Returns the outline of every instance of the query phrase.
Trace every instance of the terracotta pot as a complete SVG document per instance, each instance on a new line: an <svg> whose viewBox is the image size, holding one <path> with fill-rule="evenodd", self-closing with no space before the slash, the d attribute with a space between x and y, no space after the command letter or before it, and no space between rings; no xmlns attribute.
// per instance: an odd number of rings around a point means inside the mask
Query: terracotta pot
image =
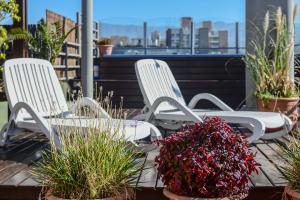
<svg viewBox="0 0 300 200"><path fill-rule="evenodd" d="M119 195L119 196L107 198L99 199L93 199L96 200L134 200L135 198L134 190L132 189L127 189L125 193L124 191L124 194ZM46 194L46 198L44 199L49 200L74 200L72 199L67 199L59 198L53 195L51 191L49 189Z"/></svg>
<svg viewBox="0 0 300 200"><path fill-rule="evenodd" d="M294 123L296 123L298 118L298 109L299 97L293 97L289 98L285 98L269 99L264 100L258 99L257 100L257 106L259 111L268 112L279 112L284 114L288 116L293 122Z"/></svg>
<svg viewBox="0 0 300 200"><path fill-rule="evenodd" d="M103 57L105 55L111 55L112 54L113 46L114 45L98 45L99 50L100 52L100 56Z"/></svg>
<svg viewBox="0 0 300 200"><path fill-rule="evenodd" d="M300 191L297 191L293 190L291 186L286 186L284 192L283 197L286 197L282 199L288 199L287 196L292 200L300 200Z"/></svg>
<svg viewBox="0 0 300 200"><path fill-rule="evenodd" d="M167 189L164 189L163 192L164 195L171 200L241 200L246 198L248 196L245 194L237 195L232 197L218 198L198 198L190 197L180 196L175 194L171 192Z"/></svg>

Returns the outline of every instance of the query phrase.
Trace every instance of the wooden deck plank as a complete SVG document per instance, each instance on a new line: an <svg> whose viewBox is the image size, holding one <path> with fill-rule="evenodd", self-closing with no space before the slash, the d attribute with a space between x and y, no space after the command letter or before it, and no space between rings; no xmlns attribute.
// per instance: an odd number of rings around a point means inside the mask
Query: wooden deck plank
<svg viewBox="0 0 300 200"><path fill-rule="evenodd" d="M256 172L252 174L249 178L250 179L249 186L252 187L260 187L264 186L262 187L268 186L266 187L273 186L274 186L265 175L265 174L259 166L258 173L257 175Z"/></svg>
<svg viewBox="0 0 300 200"><path fill-rule="evenodd" d="M276 141L277 142L267 143L266 143L269 148L270 148L275 152L276 152L279 157L280 160L282 160L282 162L288 162L287 158L285 157L281 154L281 148L282 148L281 144L280 144Z"/></svg>
<svg viewBox="0 0 300 200"><path fill-rule="evenodd" d="M262 169L270 180L275 186L284 185L288 182L287 181L283 179L283 175L280 171L277 165L273 162L271 158L276 159L278 158L278 155L275 154L277 153L267 147L267 145L263 144L257 144L256 146L259 151L257 153L257 157L259 162L262 164L261 169Z"/></svg>
<svg viewBox="0 0 300 200"><path fill-rule="evenodd" d="M26 168L25 168L19 172L17 173L16 174L5 181L1 183L1 185L12 186L16 186L20 185L21 181L22 182L31 176L31 173L30 175L29 170L27 166Z"/></svg>
<svg viewBox="0 0 300 200"><path fill-rule="evenodd" d="M3 160L1 160L0 165L0 172L6 168L7 168L14 164L16 162L12 161L7 160L9 161Z"/></svg>
<svg viewBox="0 0 300 200"><path fill-rule="evenodd" d="M156 169L154 160L157 155L158 155L158 151L157 150L153 150L155 151L148 152L147 159L144 166L145 168L142 172L138 182L137 187L141 188L145 187L150 188L154 188L156 187L157 177L157 171Z"/></svg>
<svg viewBox="0 0 300 200"><path fill-rule="evenodd" d="M131 185L132 187L136 187L136 186L138 183L142 173L142 170L141 172L136 175L137 176L132 177L133 179ZM140 164L136 167L140 167L144 166L145 163L147 158L147 154L143 157L142 157L136 161Z"/></svg>
<svg viewBox="0 0 300 200"><path fill-rule="evenodd" d="M283 186L287 184L287 182L284 178L283 172L281 168L289 164L288 163L280 154L279 151L280 146L274 146L275 144L274 145L273 143L273 148L270 147L271 143L266 143L266 145L262 145L259 147L264 155L269 159L269 161L273 163L277 170L278 171L281 173L281 178L283 181L276 184L277 186L283 185Z"/></svg>
<svg viewBox="0 0 300 200"><path fill-rule="evenodd" d="M26 167L27 169L27 165L19 163L15 163L11 165L10 165L6 168L0 171L0 184L4 183L6 181L16 174L25 169Z"/></svg>
<svg viewBox="0 0 300 200"><path fill-rule="evenodd" d="M20 183L18 186L29 186L36 187L41 185L31 177L33 176L31 176L29 177Z"/></svg>
<svg viewBox="0 0 300 200"><path fill-rule="evenodd" d="M160 189L164 187L164 183L162 182L162 179L159 176L157 176L157 181L156 181L156 188ZM158 174L157 174L158 175Z"/></svg>

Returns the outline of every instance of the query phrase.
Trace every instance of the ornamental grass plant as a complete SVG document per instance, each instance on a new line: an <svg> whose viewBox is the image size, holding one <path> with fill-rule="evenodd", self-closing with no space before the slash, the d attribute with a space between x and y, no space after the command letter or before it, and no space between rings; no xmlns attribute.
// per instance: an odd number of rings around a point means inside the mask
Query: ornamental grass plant
<svg viewBox="0 0 300 200"><path fill-rule="evenodd" d="M95 113L96 108L87 109L83 109L79 106L74 112L81 113L79 120L87 117L97 118L91 123L95 123L91 127L87 128L72 128L58 127L57 131L59 135L61 143L60 147L55 146L53 142L50 142L50 149L43 151L42 161L35 164L32 173L37 181L38 181L44 186L46 191L50 191L56 197L67 199L99 199L119 196L125 194L130 186L134 186L135 182L135 178L143 168L140 162L141 153L123 138L121 132L122 123L120 118L119 125L113 124L111 120L107 118L106 123L99 123L103 114L99 113ZM111 108L111 103L110 101L100 103L108 108L110 113L118 113L121 117L121 111L116 109ZM77 100L80 102L80 98Z"/></svg>
<svg viewBox="0 0 300 200"><path fill-rule="evenodd" d="M253 51L246 53L244 60L254 80L256 88L255 95L258 99L280 98L297 97L299 94L293 79L290 78L291 64L294 59L294 38L290 35L290 31L288 27L286 16L282 12L281 8L278 8L277 12L271 14L267 12L262 26L262 30L258 27L254 27L258 37L255 41L251 41L250 45ZM294 22L290 25L294 28L295 21L298 14L299 7L295 5L294 12Z"/></svg>
<svg viewBox="0 0 300 200"><path fill-rule="evenodd" d="M284 146L282 146L281 150L282 156L289 162L285 166L281 166L281 168L284 173L284 178L288 181L290 186L300 194L300 142L299 138L295 136L296 137L291 138L290 143Z"/></svg>

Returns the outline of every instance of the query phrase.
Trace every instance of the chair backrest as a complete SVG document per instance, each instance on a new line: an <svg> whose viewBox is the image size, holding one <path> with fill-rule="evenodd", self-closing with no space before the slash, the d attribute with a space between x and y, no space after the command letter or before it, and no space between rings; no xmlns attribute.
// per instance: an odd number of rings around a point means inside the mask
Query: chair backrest
<svg viewBox="0 0 300 200"><path fill-rule="evenodd" d="M25 102L37 110L41 116L46 117L57 115L62 113L68 111L67 103L65 98L60 84L56 74L51 63L45 60L29 58L20 58L18 59L12 59L5 62L4 67L4 80L6 93L10 108L12 108L16 103L21 102ZM19 113L23 117L29 117L27 113L23 110Z"/></svg>
<svg viewBox="0 0 300 200"><path fill-rule="evenodd" d="M163 61L159 60L149 59L145 59L135 62L135 68L138 81L140 87L145 101L146 107L150 107L154 102L157 98L166 96L171 97L183 104L186 105L186 104L179 87L167 63ZM163 103L159 106L158 110L165 110L174 109L174 107L167 103Z"/></svg>

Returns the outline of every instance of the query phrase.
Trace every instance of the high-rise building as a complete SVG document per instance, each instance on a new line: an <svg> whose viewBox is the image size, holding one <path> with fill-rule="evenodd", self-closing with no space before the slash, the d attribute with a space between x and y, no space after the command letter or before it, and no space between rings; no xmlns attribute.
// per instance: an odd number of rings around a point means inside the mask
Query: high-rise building
<svg viewBox="0 0 300 200"><path fill-rule="evenodd" d="M219 36L219 47L222 48L227 48L228 46L228 31L220 31L218 32ZM225 49L223 50L221 51L223 52L227 52L227 50Z"/></svg>
<svg viewBox="0 0 300 200"><path fill-rule="evenodd" d="M184 29L190 30L191 25L192 21L192 18L190 17L182 17L181 20L181 28Z"/></svg>
<svg viewBox="0 0 300 200"><path fill-rule="evenodd" d="M226 48L228 47L228 31L224 30L217 31L213 31L213 23L210 21L202 21L202 27L196 30L195 31L195 47L199 49L198 51L199 53L222 52L227 52ZM181 20L181 28L177 28L168 29L166 33L166 46L173 48L189 48L191 43L191 27L192 17L182 17Z"/></svg>
<svg viewBox="0 0 300 200"><path fill-rule="evenodd" d="M191 34L191 24L193 19L190 17L182 17L181 20L180 38L180 47L183 48L188 48L190 46Z"/></svg>
<svg viewBox="0 0 300 200"><path fill-rule="evenodd" d="M212 21L203 21L201 29L200 27L196 33L196 40L195 44L196 48L199 48L199 52L202 53L222 52L223 53L227 52L228 42L228 31L224 30L221 30L217 32L213 31Z"/></svg>
<svg viewBox="0 0 300 200"><path fill-rule="evenodd" d="M188 48L190 45L191 36L191 32L190 29L185 28L181 28L180 31L180 48Z"/></svg>
<svg viewBox="0 0 300 200"><path fill-rule="evenodd" d="M160 46L161 40L160 32L156 31L155 31L151 33L151 38L152 46L157 46L155 47Z"/></svg>
<svg viewBox="0 0 300 200"><path fill-rule="evenodd" d="M203 21L202 23L202 27L205 28L206 28L210 31L208 32L212 31L212 22L210 21Z"/></svg>
<svg viewBox="0 0 300 200"><path fill-rule="evenodd" d="M181 38L180 33L180 29L173 28L169 28L168 30L167 28L166 35L166 45L171 48L179 48L180 46L180 40Z"/></svg>
<svg viewBox="0 0 300 200"><path fill-rule="evenodd" d="M176 29L175 28L169 29L167 30L166 35L166 43L168 47L184 48L188 48L190 46L191 34L191 28L192 18L190 17L182 17L181 20L181 27Z"/></svg>
<svg viewBox="0 0 300 200"><path fill-rule="evenodd" d="M209 45L210 47L209 42L209 30L210 29L206 28L203 27L198 29L198 33L196 33L196 37L195 46L199 48L199 53L207 53L208 51Z"/></svg>

